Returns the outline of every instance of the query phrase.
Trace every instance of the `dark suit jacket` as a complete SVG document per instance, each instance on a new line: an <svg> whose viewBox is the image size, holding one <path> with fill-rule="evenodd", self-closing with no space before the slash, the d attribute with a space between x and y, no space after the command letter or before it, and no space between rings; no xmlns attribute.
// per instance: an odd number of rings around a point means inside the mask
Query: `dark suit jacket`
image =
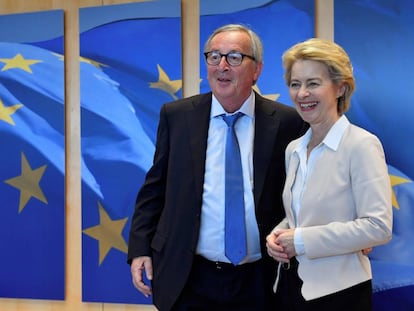
<svg viewBox="0 0 414 311"><path fill-rule="evenodd" d="M191 269L199 235L207 141L212 94L208 93L183 99L164 105L161 110L153 165L148 172L144 183L138 194L129 237L128 258L129 263L136 257L146 255L152 257L154 274L152 284L154 305L161 310L169 310L181 293ZM304 123L293 108L274 102L256 94L255 107L255 132L253 161L254 165L254 196L262 253L269 270L266 274L270 296L276 272L276 262L267 255L265 244L265 237L284 217L281 194L285 178L284 157L285 148L290 141L304 133Z"/></svg>

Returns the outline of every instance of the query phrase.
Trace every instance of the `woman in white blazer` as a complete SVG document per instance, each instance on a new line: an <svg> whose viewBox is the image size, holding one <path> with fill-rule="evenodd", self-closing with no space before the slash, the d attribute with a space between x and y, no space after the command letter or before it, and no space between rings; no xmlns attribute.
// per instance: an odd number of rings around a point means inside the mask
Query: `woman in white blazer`
<svg viewBox="0 0 414 311"><path fill-rule="evenodd" d="M296 109L303 119L311 125L305 135L291 142L286 149L286 179L283 195L286 217L267 237L268 254L279 262L278 276L274 288L281 305L281 310L372 310L372 275L369 259L363 251L390 241L392 234L392 215L391 188L383 148L378 138L367 131L350 123L344 113L348 110L355 85L351 63L347 54L341 47L331 41L313 38L295 45L285 52L282 59L290 95Z"/></svg>

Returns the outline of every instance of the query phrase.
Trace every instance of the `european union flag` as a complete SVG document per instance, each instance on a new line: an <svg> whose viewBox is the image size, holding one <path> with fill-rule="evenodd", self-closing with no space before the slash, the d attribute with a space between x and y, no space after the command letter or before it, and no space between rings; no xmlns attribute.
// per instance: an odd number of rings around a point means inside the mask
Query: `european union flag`
<svg viewBox="0 0 414 311"><path fill-rule="evenodd" d="M87 63L81 63L81 82L82 154L85 164L92 173L102 196L97 195L97 191L90 191L83 186L82 206L83 210L83 244L82 251L83 263L82 267L83 275L83 301L94 301L124 302L124 298L131 302L142 303L148 302L134 289L130 280L130 273L125 257L127 250L126 236L129 231L129 217L134 206L137 192L147 170L151 164L154 148L154 144L137 116L137 111L132 103L122 92L123 86L114 80L101 69ZM106 62L104 66L110 66L110 62ZM103 29L108 33L109 29Z"/></svg>
<svg viewBox="0 0 414 311"><path fill-rule="evenodd" d="M121 19L98 26L80 34L80 43L82 60L81 73L82 155L88 168L93 174L103 197L98 197L95 192L83 191L83 252L82 256L83 284L83 301L149 304L151 300L140 294L132 285L129 265L126 264L127 238L137 193L152 162L159 110L162 104L181 97L181 22L179 17L146 19L136 18ZM91 15L100 13L100 8L88 11ZM130 11L143 6L141 5L130 6Z"/></svg>
<svg viewBox="0 0 414 311"><path fill-rule="evenodd" d="M63 134L64 108L64 98L63 63L59 56L41 48L25 44L9 43L1 42L0 47L0 130L2 150L0 157L2 168L0 172L0 194L1 200L0 234L2 238L0 244L1 263L0 268L0 296L17 298L64 299L64 244L64 138Z"/></svg>
<svg viewBox="0 0 414 311"><path fill-rule="evenodd" d="M410 143L414 132L414 124L411 119L414 108L409 102L412 96L414 64L412 57L414 50L414 27L412 27L412 18L414 14L414 2L406 0L370 1L359 0L355 1L335 1L335 40L345 48L349 54L353 63L357 86L350 110L347 114L352 121L373 132L380 137L385 149L388 163L397 168L413 179L414 175L414 149Z"/></svg>
<svg viewBox="0 0 414 311"><path fill-rule="evenodd" d="M356 1L335 1L335 40L347 50L353 63L357 86L356 92L352 99L351 108L347 114L350 120L376 134L382 141L385 150L393 190L394 224L392 241L386 245L375 248L370 256L372 260L375 310L414 310L414 299L412 293L414 289L414 250L412 246L414 235L413 225L414 221L414 166L413 162L414 152L411 141L414 128L412 117L414 106L409 103L413 81L414 63L411 58L414 53L414 29L411 24L414 13L414 3L409 0L367 1L358 0Z"/></svg>

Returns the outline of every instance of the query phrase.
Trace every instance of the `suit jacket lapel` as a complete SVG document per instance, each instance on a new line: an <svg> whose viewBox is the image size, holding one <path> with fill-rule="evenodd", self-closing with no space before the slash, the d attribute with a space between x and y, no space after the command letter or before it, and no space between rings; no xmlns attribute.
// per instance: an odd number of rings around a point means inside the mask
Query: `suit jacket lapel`
<svg viewBox="0 0 414 311"><path fill-rule="evenodd" d="M260 202L260 196L262 192L266 174L272 154L274 143L280 122L276 115L276 109L270 105L264 103L264 99L256 93L255 112L255 128L254 151L254 157L253 161L254 169L254 194L255 202Z"/></svg>

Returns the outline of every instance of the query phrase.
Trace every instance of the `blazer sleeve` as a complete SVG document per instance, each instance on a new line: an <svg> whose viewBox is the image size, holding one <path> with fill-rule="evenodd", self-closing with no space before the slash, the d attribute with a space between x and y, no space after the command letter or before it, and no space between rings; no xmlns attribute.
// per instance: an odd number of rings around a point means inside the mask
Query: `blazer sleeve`
<svg viewBox="0 0 414 311"><path fill-rule="evenodd" d="M134 212L132 218L128 244L128 257L127 262L130 264L133 258L141 256L151 256L151 241L155 233L160 215L161 215L164 204L166 181L165 177L168 163L169 143L169 136L167 122L165 104L160 111L160 117L157 134L157 140L153 163L152 167L148 171L143 185L138 193Z"/></svg>

